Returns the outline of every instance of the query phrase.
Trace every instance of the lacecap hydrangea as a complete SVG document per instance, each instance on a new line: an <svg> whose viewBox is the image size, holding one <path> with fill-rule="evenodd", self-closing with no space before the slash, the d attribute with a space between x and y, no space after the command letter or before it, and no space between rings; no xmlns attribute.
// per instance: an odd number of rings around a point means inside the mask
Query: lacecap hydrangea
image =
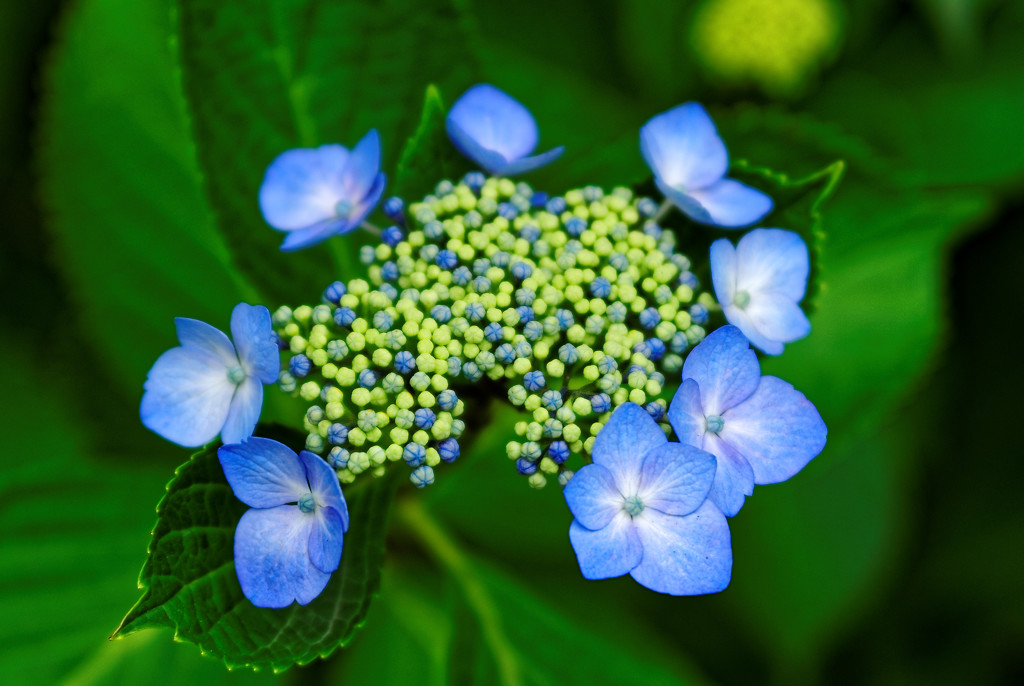
<svg viewBox="0 0 1024 686"><path fill-rule="evenodd" d="M385 197L379 138L372 130L350 150L339 144L283 152L267 169L258 200L269 227L287 233L282 250L296 250L365 227L376 239L361 249L362 274L340 274L310 301L267 308L240 304L231 320L234 343L211 325L180 319L180 347L168 351L151 370L141 411L145 425L169 440L194 447L221 435L220 461L235 496L250 507L237 526L234 550L237 575L246 599L263 608L309 603L320 593L344 556L343 537L351 525L343 491L350 484L401 470L418 489L441 479L487 426L486 401L496 397L520 409L515 438L506 445L510 473L537 489L552 483L562 488L568 507L569 540L586 578L628 575L654 591L682 596L726 589L733 564L727 517L735 516L754 486L789 479L824 448L826 428L811 402L781 379L761 376L753 346L771 355L811 331L800 304L808 287L808 250L801 236L784 228L753 228L734 244L725 237L691 255L666 223L686 224L706 233L754 225L773 209L772 198L727 176L727 151L704 107L690 102L653 118L642 130L640 149L665 197L661 203L627 188L583 187L551 195L514 178L556 160L562 147L532 156L539 139L538 125L525 106L491 85L472 87L448 112L447 130L455 147L480 169L439 183L423 198ZM300 453L259 435L263 382L303 401L306 412L293 418L306 436ZM376 211L387 220L382 230L365 221Z"/></svg>

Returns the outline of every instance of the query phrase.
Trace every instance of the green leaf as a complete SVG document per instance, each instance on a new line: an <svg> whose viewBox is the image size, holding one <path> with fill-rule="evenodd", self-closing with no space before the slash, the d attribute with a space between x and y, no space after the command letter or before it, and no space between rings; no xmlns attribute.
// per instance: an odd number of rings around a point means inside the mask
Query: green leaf
<svg viewBox="0 0 1024 686"><path fill-rule="evenodd" d="M470 169L470 165L449 140L446 129L446 109L437 86L429 85L426 90L421 118L416 130L403 147L396 170L394 194L411 203L430 193L436 184L443 179L456 180Z"/></svg>
<svg viewBox="0 0 1024 686"><path fill-rule="evenodd" d="M197 644L203 652L218 656L230 667L243 666L281 670L331 654L338 647L347 643L363 621L373 595L378 590L387 520L395 483L393 477L373 480L349 489L346 497L351 520L341 564L320 596L304 607L296 604L281 610L257 608L245 598L238 583L233 562L234 529L247 507L235 498L219 464L214 444L201 450L178 469L157 509L159 518L139 582L146 592L125 618L114 636L125 635L153 625L174 627L176 636ZM296 433L281 429L267 434L295 445L303 440Z"/></svg>
<svg viewBox="0 0 1024 686"><path fill-rule="evenodd" d="M167 38L169 31L169 1L139 3L128 0L87 0L68 5L44 79L37 162L56 258L88 343L103 354L103 371L120 392L137 397L146 372L160 353L173 345L173 316L187 316L226 326L232 306L253 293L234 271L227 248L212 224L202 192Z"/></svg>
<svg viewBox="0 0 1024 686"><path fill-rule="evenodd" d="M283 235L265 225L256 200L265 169L277 155L289 149L338 142L349 148L371 128L377 129L382 137L384 170L395 160L402 134L413 129L420 113L408 105L418 99L425 84L435 80L457 92L473 80L473 60L468 53L456 2L408 0L329 2L324 1L178 0L180 60L206 188L219 224L240 269L259 286L263 297L276 302L307 301L335 277L358 273L357 249L360 239L353 236L332 239L335 258L333 269L323 248L284 254L279 250Z"/></svg>

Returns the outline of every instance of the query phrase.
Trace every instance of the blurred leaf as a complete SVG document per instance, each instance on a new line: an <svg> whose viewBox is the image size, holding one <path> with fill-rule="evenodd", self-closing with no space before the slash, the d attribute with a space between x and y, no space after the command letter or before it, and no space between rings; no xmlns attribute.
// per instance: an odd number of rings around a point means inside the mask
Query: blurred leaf
<svg viewBox="0 0 1024 686"><path fill-rule="evenodd" d="M241 270L259 286L263 297L276 302L305 301L336 276L358 271L354 238L334 238L336 264L332 267L323 248L284 254L279 250L282 234L269 228L261 217L257 200L264 170L277 155L291 148L340 143L350 148L372 127L382 136L384 171L394 162L403 134L413 129L420 113L409 104L417 101L425 84L435 82L457 91L470 83L474 63L467 53L456 2L406 0L331 2L322 1L178 0L180 57L206 188L222 231Z"/></svg>
<svg viewBox="0 0 1024 686"><path fill-rule="evenodd" d="M212 225L201 191L167 40L169 2L140 3L129 0L86 0L69 6L45 77L37 161L57 259L89 343L102 353L104 370L121 391L138 397L146 371L160 353L173 344L173 317L180 315L226 325L232 306L252 292L234 275L227 250Z"/></svg>
<svg viewBox="0 0 1024 686"><path fill-rule="evenodd" d="M686 37L691 9L687 4L672 0L620 0L617 4L617 20L614 25L617 30L617 55L628 72L633 88L662 100L681 96L693 82L693 72L689 70L692 60L688 52Z"/></svg>
<svg viewBox="0 0 1024 686"><path fill-rule="evenodd" d="M456 181L469 169L469 165L449 140L446 129L446 109L437 86L427 86L420 122L416 130L404 146L396 168L394 193L411 203L430 193L439 181L445 179Z"/></svg>
<svg viewBox="0 0 1024 686"><path fill-rule="evenodd" d="M221 658L229 666L270 667L278 671L325 656L349 641L361 624L378 585L383 555L383 543L394 484L394 479L376 479L347 490L346 498L351 520L341 564L320 596L306 606L294 604L282 610L255 607L244 597L236 577L233 558L234 529L247 507L235 498L218 462L215 444L202 449L178 469L157 509L159 518L139 582L146 592L125 618L115 634L124 635L152 626L174 627L176 636L196 643L203 651ZM301 443L302 438L289 430L279 429L267 434L290 443Z"/></svg>

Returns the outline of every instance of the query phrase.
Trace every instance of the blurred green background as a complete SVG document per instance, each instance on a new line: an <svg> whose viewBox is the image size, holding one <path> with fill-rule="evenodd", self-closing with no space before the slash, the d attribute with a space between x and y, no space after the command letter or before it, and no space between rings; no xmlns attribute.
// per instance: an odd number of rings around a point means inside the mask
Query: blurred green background
<svg viewBox="0 0 1024 686"><path fill-rule="evenodd" d="M1024 247L1024 2L991 0L617 0L422 1L3 0L0 16L0 204L5 216L1 257L4 463L0 469L0 678L5 683L119 684L301 682L394 684L491 683L509 663L527 683L802 684L1024 683L1024 527L1022 450L1012 433L1019 424L1024 373L1015 349ZM447 102L482 79L521 99L539 120L543 145L566 144L565 158L529 177L534 186L557 192L583 184L631 184L645 179L636 131L648 117L688 99L709 106L733 155L798 177L844 159L847 176L823 210L827 240L812 335L763 367L793 383L817 404L831 431L826 451L788 484L760 488L732 524L736 570L731 588L717 596L674 599L651 593L626 579L594 583L581 579L566 534L570 518L557 492L528 490L501 454L514 414L501 410L470 453L421 495L456 547L458 575L440 568L402 525L390 536L382 592L352 644L329 659L279 675L230 671L164 630L105 640L137 597L136 582L162 488L186 454L142 429L136 413L148 365L174 343L172 317L183 314L225 327L231 306L241 298L273 305L313 300L335 270L354 269L351 244L282 256L256 210L255 192L266 164L283 148L329 141L351 144L372 125L380 129L389 172L418 120L424 87L437 82ZM483 619L465 602L467 582L487 596L492 616ZM481 639L481 622L497 621L505 638L498 645Z"/></svg>

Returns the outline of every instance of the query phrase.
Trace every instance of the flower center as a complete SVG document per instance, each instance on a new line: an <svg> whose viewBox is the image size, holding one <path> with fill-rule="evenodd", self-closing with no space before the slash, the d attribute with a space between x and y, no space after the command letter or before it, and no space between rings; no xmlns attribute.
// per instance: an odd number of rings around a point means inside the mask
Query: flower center
<svg viewBox="0 0 1024 686"><path fill-rule="evenodd" d="M227 370L227 377L233 384L237 385L246 379L247 375L244 370L240 365L234 365Z"/></svg>
<svg viewBox="0 0 1024 686"><path fill-rule="evenodd" d="M733 304L740 309L744 309L750 304L750 294L744 290L740 290L735 293L733 300Z"/></svg>
<svg viewBox="0 0 1024 686"><path fill-rule="evenodd" d="M311 513L317 508L312 493L306 493L299 499L298 504L300 511L304 513Z"/></svg>
<svg viewBox="0 0 1024 686"><path fill-rule="evenodd" d="M632 517L636 517L644 510L644 506L639 497L634 495L626 498L623 505L623 509Z"/></svg>
<svg viewBox="0 0 1024 686"><path fill-rule="evenodd" d="M335 206L335 211L337 215L341 217L345 217L349 215L353 208L352 203L346 200L340 200Z"/></svg>
<svg viewBox="0 0 1024 686"><path fill-rule="evenodd" d="M706 417L706 431L717 434L721 432L724 427L725 422L721 416L716 414Z"/></svg>

